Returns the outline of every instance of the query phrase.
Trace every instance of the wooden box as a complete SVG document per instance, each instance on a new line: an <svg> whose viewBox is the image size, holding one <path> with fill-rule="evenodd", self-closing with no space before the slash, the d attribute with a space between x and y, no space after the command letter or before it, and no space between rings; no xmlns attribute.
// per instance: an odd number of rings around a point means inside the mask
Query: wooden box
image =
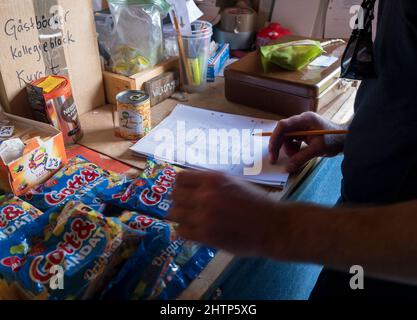
<svg viewBox="0 0 417 320"><path fill-rule="evenodd" d="M116 95L121 92L127 90L144 90L144 83L168 71L175 71L179 72L179 58L171 58L165 61L164 61L157 65L153 68L128 77L120 75L106 71L103 72L103 76L107 103L112 104L116 104Z"/></svg>

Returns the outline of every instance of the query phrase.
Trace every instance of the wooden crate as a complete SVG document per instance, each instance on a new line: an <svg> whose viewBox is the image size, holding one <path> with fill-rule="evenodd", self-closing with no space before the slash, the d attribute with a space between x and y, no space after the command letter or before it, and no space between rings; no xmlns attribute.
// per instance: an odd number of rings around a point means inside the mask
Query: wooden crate
<svg viewBox="0 0 417 320"><path fill-rule="evenodd" d="M105 71L103 74L104 83L106 94L107 103L112 104L116 104L116 95L121 92L127 90L144 90L144 83L149 80L160 75L165 72L175 70L179 72L179 58L171 58L157 65L153 68L128 77Z"/></svg>

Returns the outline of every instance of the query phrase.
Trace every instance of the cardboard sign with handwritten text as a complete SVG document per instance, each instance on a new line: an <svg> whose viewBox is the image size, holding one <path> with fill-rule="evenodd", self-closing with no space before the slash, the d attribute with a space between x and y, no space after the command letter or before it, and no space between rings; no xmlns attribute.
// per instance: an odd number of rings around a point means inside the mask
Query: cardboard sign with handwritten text
<svg viewBox="0 0 417 320"><path fill-rule="evenodd" d="M63 75L70 78L73 93L80 115L105 103L101 69L91 1L81 0L1 0L0 5L0 102L8 112L24 116L32 116L25 89L25 85L47 75Z"/></svg>

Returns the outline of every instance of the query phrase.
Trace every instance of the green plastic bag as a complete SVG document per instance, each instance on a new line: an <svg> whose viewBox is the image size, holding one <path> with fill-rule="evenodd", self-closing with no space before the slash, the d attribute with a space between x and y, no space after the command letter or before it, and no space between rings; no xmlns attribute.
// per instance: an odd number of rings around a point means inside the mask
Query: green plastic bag
<svg viewBox="0 0 417 320"><path fill-rule="evenodd" d="M301 40L285 43L265 46L260 48L261 55L261 59L264 72L268 72L269 67L271 63L287 70L295 71L303 68L325 52L319 41L309 40Z"/></svg>

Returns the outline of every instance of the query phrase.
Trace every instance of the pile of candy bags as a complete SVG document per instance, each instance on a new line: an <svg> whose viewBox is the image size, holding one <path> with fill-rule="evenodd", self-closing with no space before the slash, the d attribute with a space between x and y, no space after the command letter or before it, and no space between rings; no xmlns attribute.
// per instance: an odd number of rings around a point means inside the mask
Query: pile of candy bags
<svg viewBox="0 0 417 320"><path fill-rule="evenodd" d="M48 181L35 188L20 198L9 195L0 197L0 298L56 300L71 299L175 299L199 275L215 255L215 250L181 238L177 233L175 224L164 220L172 204L170 197L179 168L165 163L148 160L146 169L138 178L132 179L103 169L81 157L75 157Z"/></svg>

